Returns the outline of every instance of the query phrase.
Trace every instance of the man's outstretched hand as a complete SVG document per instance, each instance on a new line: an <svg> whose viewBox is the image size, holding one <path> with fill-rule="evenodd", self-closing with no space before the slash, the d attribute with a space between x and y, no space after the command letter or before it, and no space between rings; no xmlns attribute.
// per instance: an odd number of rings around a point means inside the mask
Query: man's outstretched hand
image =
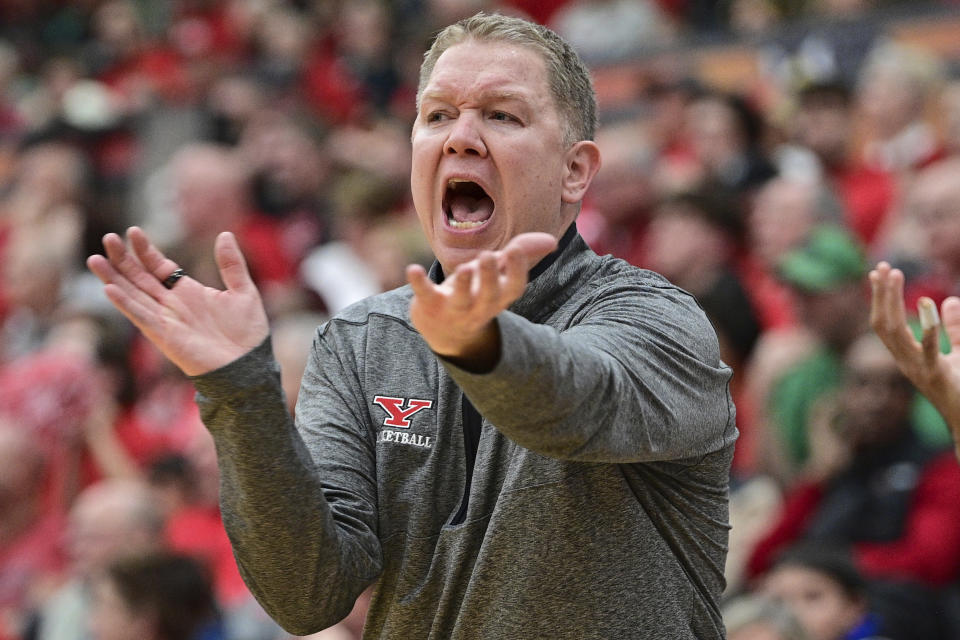
<svg viewBox="0 0 960 640"><path fill-rule="evenodd" d="M943 327L951 343L951 353L942 355L939 346L939 324L924 327L922 342L917 341L907 324L904 297L904 275L900 270L891 268L886 262L881 262L869 275L872 290L871 323L875 331L895 358L900 369L940 412L950 427L957 445L957 452L960 457L960 298L950 297L942 303L940 315Z"/></svg>
<svg viewBox="0 0 960 640"><path fill-rule="evenodd" d="M251 278L235 237L229 232L220 233L215 242L215 257L226 291L207 287L189 277L183 277L169 290L163 282L178 266L162 254L139 228L132 227L127 231L128 247L118 234L107 234L103 240L105 255L92 255L87 262L88 266L104 283L106 297L168 358L185 373L190 376L209 372L233 361L260 344L269 334L268 320L259 294Z"/></svg>
<svg viewBox="0 0 960 640"><path fill-rule="evenodd" d="M557 239L547 233L524 233L513 238L501 251L481 251L475 259L460 265L438 285L429 280L425 271L419 264L407 267L407 277L414 293L409 313L413 324L433 351L467 370L478 372L491 370L500 358L500 332L495 317L521 296L527 284L529 269L557 247Z"/></svg>

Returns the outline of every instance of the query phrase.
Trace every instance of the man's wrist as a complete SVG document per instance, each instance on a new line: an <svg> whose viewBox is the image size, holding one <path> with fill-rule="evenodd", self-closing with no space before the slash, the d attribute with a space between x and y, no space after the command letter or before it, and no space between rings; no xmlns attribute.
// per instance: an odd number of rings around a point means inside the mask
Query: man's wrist
<svg viewBox="0 0 960 640"><path fill-rule="evenodd" d="M501 347L501 339L499 325L494 318L482 328L476 336L457 345L440 350L434 349L435 353L452 364L466 371L473 373L486 373L493 370L500 359Z"/></svg>

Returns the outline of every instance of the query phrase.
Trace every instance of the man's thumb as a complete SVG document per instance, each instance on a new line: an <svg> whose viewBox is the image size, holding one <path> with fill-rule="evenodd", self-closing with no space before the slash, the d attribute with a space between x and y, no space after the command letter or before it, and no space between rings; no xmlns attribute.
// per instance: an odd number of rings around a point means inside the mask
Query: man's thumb
<svg viewBox="0 0 960 640"><path fill-rule="evenodd" d="M234 234L230 232L221 232L216 239L214 251L216 263L224 284L229 290L242 291L247 291L255 288L247 267L246 263Z"/></svg>
<svg viewBox="0 0 960 640"><path fill-rule="evenodd" d="M557 239L551 234L540 232L530 232L520 234L515 237L509 242L505 248L505 252L519 254L525 259L527 268L531 268L544 257L557 248Z"/></svg>

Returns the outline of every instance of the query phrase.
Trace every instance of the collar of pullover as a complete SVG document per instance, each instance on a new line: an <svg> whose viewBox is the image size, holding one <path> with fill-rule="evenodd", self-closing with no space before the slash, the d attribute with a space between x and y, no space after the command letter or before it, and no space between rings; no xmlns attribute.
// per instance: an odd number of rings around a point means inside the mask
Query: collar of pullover
<svg viewBox="0 0 960 640"><path fill-rule="evenodd" d="M510 311L534 321L547 317L573 295L582 281L586 279L592 270L585 267L593 262L589 257L596 258L577 231L576 224L572 223L558 242L558 248L535 265L529 272L529 282L523 295L510 306ZM443 282L444 276L442 267L435 260L429 272L430 279L437 283Z"/></svg>

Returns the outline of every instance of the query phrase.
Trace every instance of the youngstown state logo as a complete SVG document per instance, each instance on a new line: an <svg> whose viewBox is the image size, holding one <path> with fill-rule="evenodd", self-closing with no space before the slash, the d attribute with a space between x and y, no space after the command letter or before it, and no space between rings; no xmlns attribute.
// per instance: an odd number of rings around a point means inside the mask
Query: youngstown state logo
<svg viewBox="0 0 960 640"><path fill-rule="evenodd" d="M411 427L411 423L410 418L419 411L432 407L433 401L429 400L415 399L409 399L377 395L373 398L373 402L385 410L388 415L383 422L384 426L407 429Z"/></svg>

